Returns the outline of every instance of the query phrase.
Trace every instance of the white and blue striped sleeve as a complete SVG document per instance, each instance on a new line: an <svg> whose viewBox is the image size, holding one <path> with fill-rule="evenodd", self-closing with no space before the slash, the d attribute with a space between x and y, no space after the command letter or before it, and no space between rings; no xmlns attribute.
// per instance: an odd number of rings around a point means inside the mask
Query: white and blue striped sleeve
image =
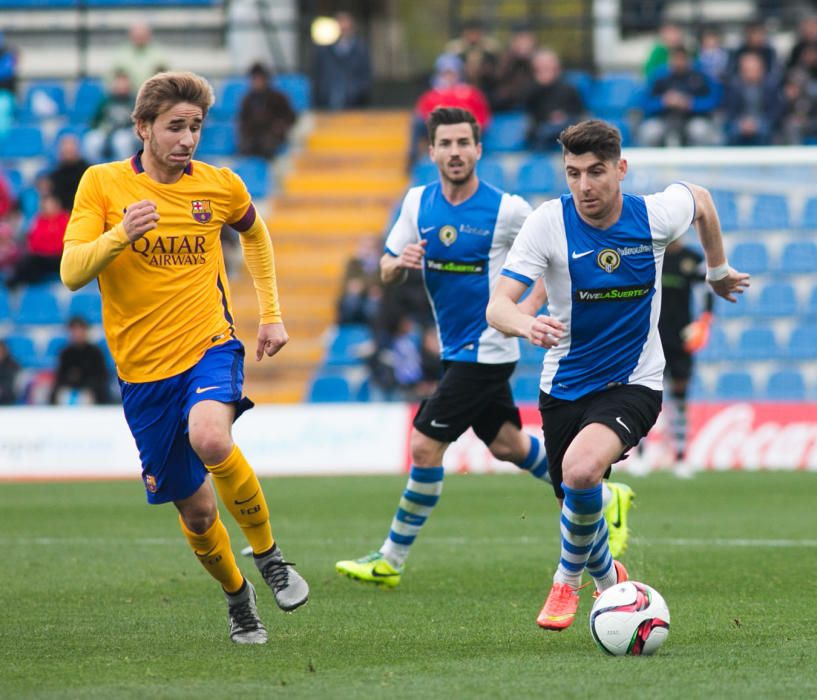
<svg viewBox="0 0 817 700"><path fill-rule="evenodd" d="M561 204L559 200L554 200L543 204L535 210L527 217L518 234L511 248L501 273L502 275L530 285L542 276L549 263L550 255L548 244L554 234L553 219L556 206L561 212Z"/></svg>
<svg viewBox="0 0 817 700"><path fill-rule="evenodd" d="M396 257L400 255L408 244L419 242L418 218L421 196L425 186L410 188L404 198L399 215L387 237L385 244L385 252Z"/></svg>
<svg viewBox="0 0 817 700"><path fill-rule="evenodd" d="M663 245L667 245L681 236L690 228L695 214L695 201L691 191L685 184L677 182L670 185L662 192L646 196L645 201L648 213L653 241Z"/></svg>

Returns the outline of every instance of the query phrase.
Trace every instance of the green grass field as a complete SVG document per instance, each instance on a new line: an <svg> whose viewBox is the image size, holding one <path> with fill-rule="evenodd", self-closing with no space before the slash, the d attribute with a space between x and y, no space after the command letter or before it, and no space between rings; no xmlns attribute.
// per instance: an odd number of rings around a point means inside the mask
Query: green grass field
<svg viewBox="0 0 817 700"><path fill-rule="evenodd" d="M448 478L442 500L417 542L400 589L379 591L336 575L334 561L364 554L381 543L405 480L401 477L271 479L264 481L279 543L312 585L311 603L290 616L277 611L269 591L258 586L260 611L271 635L265 647L237 647L228 641L225 606L219 590L186 548L172 506L147 507L140 482L0 485L3 605L0 644L0 697L81 698L340 698L476 697L633 698L804 698L817 696L817 617L814 612L817 551L815 503L817 473L728 473L680 480L665 474L629 480L638 493L631 546L624 558L632 577L654 585L667 599L672 617L669 639L655 657L612 659L596 648L586 627L591 593L585 589L577 622L565 633L544 632L535 625L557 558L557 511L550 490L526 476L457 476ZM240 564L257 585L261 579L247 559ZM238 528L230 527L235 550L245 545Z"/></svg>

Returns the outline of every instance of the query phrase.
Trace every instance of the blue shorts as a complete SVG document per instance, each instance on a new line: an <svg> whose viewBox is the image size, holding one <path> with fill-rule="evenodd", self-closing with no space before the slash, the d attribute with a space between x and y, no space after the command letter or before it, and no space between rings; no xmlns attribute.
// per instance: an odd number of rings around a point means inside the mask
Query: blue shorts
<svg viewBox="0 0 817 700"><path fill-rule="evenodd" d="M194 494L201 486L207 474L204 464L191 447L188 435L188 416L193 405L206 399L236 405L236 419L254 404L242 396L244 373L244 346L237 340L231 340L208 350L198 363L181 374L159 381L140 383L119 381L125 416L138 448L142 465L142 476L149 504L157 504L184 499Z"/></svg>

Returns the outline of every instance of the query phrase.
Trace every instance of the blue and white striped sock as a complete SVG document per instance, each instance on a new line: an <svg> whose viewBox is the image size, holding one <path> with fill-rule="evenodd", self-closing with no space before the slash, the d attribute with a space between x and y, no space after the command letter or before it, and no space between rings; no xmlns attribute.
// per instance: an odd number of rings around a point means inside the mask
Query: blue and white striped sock
<svg viewBox="0 0 817 700"><path fill-rule="evenodd" d="M552 483L549 472L549 463L544 444L540 440L529 434L530 442L530 448L528 454L522 463L516 464L519 468L530 472L535 477L548 483Z"/></svg>
<svg viewBox="0 0 817 700"><path fill-rule="evenodd" d="M412 465L407 485L401 498L388 535L383 545L379 550L392 565L398 568L402 567L408 555L410 548L438 501L442 491L444 472L443 467L419 467Z"/></svg>
<svg viewBox="0 0 817 700"><path fill-rule="evenodd" d="M554 583L566 583L575 588L580 585L582 575L594 546L602 515L602 489L600 484L588 489L572 489L562 484L565 495L562 506L560 531L561 537L561 548L560 561L554 576Z"/></svg>
<svg viewBox="0 0 817 700"><path fill-rule="evenodd" d="M587 562L588 573L593 577L597 590L605 590L617 583L617 573L613 564L613 558L608 547L608 525L603 517L597 531L595 541Z"/></svg>

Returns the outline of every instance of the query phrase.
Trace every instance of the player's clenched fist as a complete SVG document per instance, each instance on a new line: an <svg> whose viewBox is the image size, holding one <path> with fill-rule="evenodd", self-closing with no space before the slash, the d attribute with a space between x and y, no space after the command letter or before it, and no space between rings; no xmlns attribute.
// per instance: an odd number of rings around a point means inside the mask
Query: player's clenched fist
<svg viewBox="0 0 817 700"><path fill-rule="evenodd" d="M426 240L423 240L418 243L407 245L399 257L400 263L400 267L412 269L422 269L422 260L425 253Z"/></svg>
<svg viewBox="0 0 817 700"><path fill-rule="evenodd" d="M126 209L122 224L129 239L132 242L142 237L147 232L156 228L160 217L159 216L156 203L150 200L144 200L134 203Z"/></svg>

